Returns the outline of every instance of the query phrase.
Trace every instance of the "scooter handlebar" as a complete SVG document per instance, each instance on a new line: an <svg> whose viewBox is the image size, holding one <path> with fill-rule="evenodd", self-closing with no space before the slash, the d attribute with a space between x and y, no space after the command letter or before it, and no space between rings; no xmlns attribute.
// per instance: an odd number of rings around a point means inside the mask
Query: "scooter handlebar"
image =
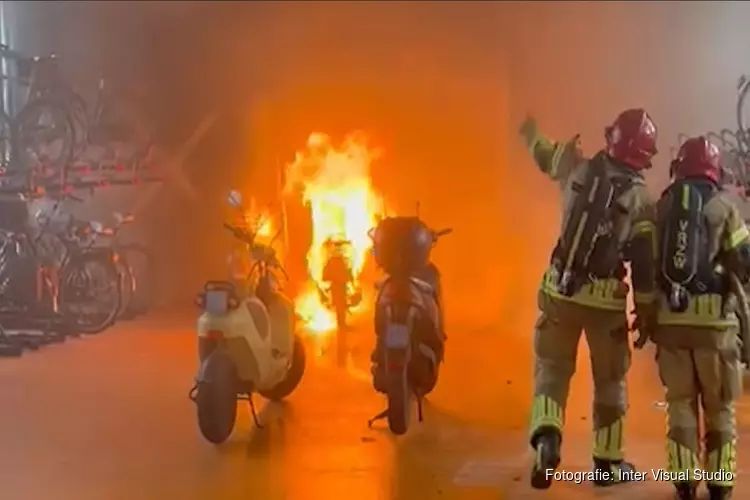
<svg viewBox="0 0 750 500"><path fill-rule="evenodd" d="M225 222L223 226L228 230L238 239L249 244L254 244L254 235L251 233L238 227L232 225Z"/></svg>

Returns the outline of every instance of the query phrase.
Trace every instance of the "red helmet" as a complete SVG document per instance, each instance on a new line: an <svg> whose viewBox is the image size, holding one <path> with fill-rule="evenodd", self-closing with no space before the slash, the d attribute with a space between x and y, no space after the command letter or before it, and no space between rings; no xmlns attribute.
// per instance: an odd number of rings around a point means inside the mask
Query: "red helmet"
<svg viewBox="0 0 750 500"><path fill-rule="evenodd" d="M614 159L636 170L650 169L651 159L657 152L656 144L657 130L653 121L644 109L630 109L623 112L617 117L612 126L605 128L606 148L607 154Z"/></svg>
<svg viewBox="0 0 750 500"><path fill-rule="evenodd" d="M704 136L687 139L679 149L676 159L672 162L671 169L672 176L676 179L697 178L703 178L711 180L715 183L719 183L722 171L721 162L721 153L718 147L707 140Z"/></svg>

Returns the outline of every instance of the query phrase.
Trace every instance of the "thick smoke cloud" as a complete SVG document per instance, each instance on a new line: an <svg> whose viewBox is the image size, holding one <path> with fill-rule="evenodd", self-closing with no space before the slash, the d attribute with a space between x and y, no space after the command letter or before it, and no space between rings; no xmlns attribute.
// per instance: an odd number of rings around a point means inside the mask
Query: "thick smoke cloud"
<svg viewBox="0 0 750 500"><path fill-rule="evenodd" d="M601 145L602 129L623 107L645 106L660 126L661 160L650 175L657 185L664 182L669 148L681 131L692 133L733 125L734 90L750 41L740 20L749 18L750 4L723 2L277 2L228 3L220 2L12 2L17 13L19 39L31 52L53 50L68 57L76 75L93 75L101 65L129 74L148 89L150 110L167 145L183 140L206 112L219 109L223 118L188 165L192 178L204 188L202 202L188 202L170 187L149 216L158 223L162 252L172 255L172 276L181 276L178 289L191 290L211 272L220 270L226 243L219 226L225 189L239 183L247 190L268 191L277 161L287 159L312 130L339 136L352 129L365 129L386 152L374 170L375 181L395 208L408 213L420 199L424 217L434 226L452 226L456 230L435 251L449 290L449 315L469 317L478 323L504 321L508 329L526 335L533 312L534 290L559 224L555 188L536 172L515 137L516 126L527 112L535 114L547 133L563 139L580 132L589 153Z"/></svg>

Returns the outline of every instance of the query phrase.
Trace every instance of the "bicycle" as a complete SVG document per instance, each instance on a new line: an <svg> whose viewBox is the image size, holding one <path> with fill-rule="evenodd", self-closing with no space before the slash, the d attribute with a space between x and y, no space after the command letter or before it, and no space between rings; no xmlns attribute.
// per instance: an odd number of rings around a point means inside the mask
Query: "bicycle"
<svg viewBox="0 0 750 500"><path fill-rule="evenodd" d="M65 79L57 57L53 54L28 58L10 50L7 46L0 46L0 55L16 62L19 74L18 83L28 88L26 103L12 120L12 155L18 156L12 163L23 169L38 162L45 164L55 171L64 171L92 145L109 147L117 143L133 143L135 136L140 135L132 160L137 162L147 157L151 147L151 136L140 132L145 128L139 123L125 123L117 117L117 103L126 100L121 92L110 90L105 78L100 75L96 99L92 109ZM42 117L50 117L52 125L42 126L43 133L39 131L39 122ZM48 144L58 140L57 149L44 148L39 142ZM130 122L140 121L130 116Z"/></svg>
<svg viewBox="0 0 750 500"><path fill-rule="evenodd" d="M0 355L19 355L25 349L36 349L44 344L63 340L69 329L65 318L58 314L53 305L53 296L47 282L43 279L44 260L27 223L28 215L25 198L14 192L9 198L4 192L2 207L4 217L0 234ZM43 334L32 334L16 333L10 336L5 333L5 329L24 330L40 330Z"/></svg>
<svg viewBox="0 0 750 500"><path fill-rule="evenodd" d="M93 235L99 227L94 223L77 221L71 217L64 231L56 234L47 231L52 217L45 214L37 214L37 220L40 225L40 232L36 241L40 241L45 235L59 243L55 261L46 268L47 272L44 276L55 299L55 308L72 321L78 332L89 334L100 333L115 323L121 307L122 295L121 274L117 267L118 256L110 247L93 247L95 239ZM59 201L53 206L52 215L59 212ZM71 195L66 195L65 198L77 201L84 201ZM87 309L93 304L93 311Z"/></svg>
<svg viewBox="0 0 750 500"><path fill-rule="evenodd" d="M135 222L135 217L131 214L124 214L117 212L112 214L115 221L114 226L106 227L96 220L89 223L93 229L95 238L102 237L110 237L109 246L117 257L116 263L121 276L122 292L122 299L118 319L133 319L138 316L148 313L151 305L153 288L149 282L152 276L153 266L153 261L151 253L145 246L137 243L122 244L118 236L122 228Z"/></svg>
<svg viewBox="0 0 750 500"><path fill-rule="evenodd" d="M56 171L65 167L73 157L74 147L78 140L76 126L72 116L63 104L64 98L72 92L65 80L55 54L38 57L27 57L11 49L6 45L0 45L0 57L15 63L17 76L3 75L3 79L27 88L25 103L17 115L9 118L11 123L10 138L11 143L7 168L14 170L26 170L41 162Z"/></svg>

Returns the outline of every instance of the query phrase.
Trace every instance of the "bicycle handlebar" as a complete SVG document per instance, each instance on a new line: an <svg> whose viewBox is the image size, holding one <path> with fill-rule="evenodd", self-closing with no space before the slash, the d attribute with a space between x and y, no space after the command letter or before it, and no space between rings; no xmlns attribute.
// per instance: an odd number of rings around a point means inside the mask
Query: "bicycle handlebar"
<svg viewBox="0 0 750 500"><path fill-rule="evenodd" d="M270 263L258 260L253 263L253 264L248 274L248 277L252 277L257 271L258 273L261 268L261 264L266 264L267 267ZM283 276L286 281L289 281L289 277L285 269L277 261L270 264L272 268L278 270Z"/></svg>

